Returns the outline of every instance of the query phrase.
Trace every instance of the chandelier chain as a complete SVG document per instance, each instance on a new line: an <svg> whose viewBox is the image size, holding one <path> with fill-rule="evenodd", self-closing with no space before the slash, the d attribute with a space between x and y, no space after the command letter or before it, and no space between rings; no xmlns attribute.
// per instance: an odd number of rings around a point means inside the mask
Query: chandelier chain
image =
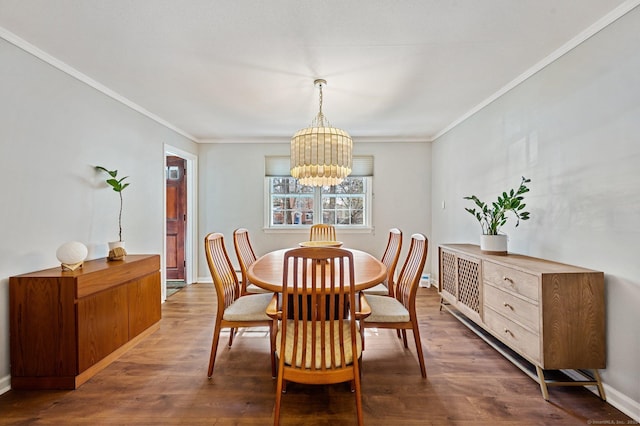
<svg viewBox="0 0 640 426"><path fill-rule="evenodd" d="M323 101L323 85L326 84L322 81L317 81L316 83L319 88L319 111L315 118L315 119L312 125L316 127L331 127L330 123L326 118L322 111Z"/></svg>
<svg viewBox="0 0 640 426"><path fill-rule="evenodd" d="M320 115L323 115L322 111L323 101L323 85L321 84L319 84L319 111Z"/></svg>

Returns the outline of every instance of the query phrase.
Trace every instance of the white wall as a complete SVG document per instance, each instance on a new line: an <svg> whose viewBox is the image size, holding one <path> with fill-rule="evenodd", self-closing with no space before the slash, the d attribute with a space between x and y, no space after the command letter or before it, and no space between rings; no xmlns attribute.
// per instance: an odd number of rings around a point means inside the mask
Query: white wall
<svg viewBox="0 0 640 426"><path fill-rule="evenodd" d="M118 169L122 176L129 175L131 184L124 192L123 235L130 253L162 253L164 229L164 142L190 152L197 152L197 147L190 141L12 45L0 39L0 167L3 174L3 183L1 187L0 220L2 224L2 238L0 244L0 394L9 387L9 276L58 266L55 251L64 242L78 240L89 246L89 259L107 256L107 242L118 239L117 219L119 204L118 195L107 187L92 167L97 164Z"/></svg>
<svg viewBox="0 0 640 426"><path fill-rule="evenodd" d="M533 218L516 230L508 227L510 250L601 270L606 274L607 296L608 368L602 373L610 398L640 419L640 278L639 246L640 200L640 49L640 11L636 9L433 143L355 143L356 155L375 155L374 202L374 234L346 234L343 239L351 246L381 255L388 227L399 226L407 237L413 232L424 232L430 239L430 262L435 272L437 243L478 241L479 226L463 209L467 205L461 197L474 193L484 199L518 183L521 174L532 178L529 205ZM162 253L164 143L200 155L199 210L200 237L212 230L224 232L229 246L232 230L241 226L249 228L257 252L295 245L304 235L262 233L264 155L288 155L288 144L215 144L196 147L193 143L0 39L0 168L4 173L0 219L3 226L0 247L0 393L9 385L8 276L56 266L55 249L65 241L80 240L90 248L90 259L106 255L106 242L117 237L117 195L102 185L91 166L101 164L130 175L131 187L125 191L124 234L129 252ZM199 277L209 276L201 252Z"/></svg>
<svg viewBox="0 0 640 426"><path fill-rule="evenodd" d="M201 145L199 158L201 174L199 183L200 217L199 227L202 239L209 232L223 232L231 260L237 265L232 239L233 230L243 226L249 230L254 249L258 255L276 249L296 246L298 242L308 239L308 230L303 233L267 233L263 232L264 220L264 162L267 155L289 155L289 141L279 144L217 144ZM380 257L386 244L390 227L398 227L403 231L405 240L401 261L406 257L410 235L419 231L430 237L431 231L430 203L431 179L431 143L382 142L360 143L355 139L354 144L354 155L374 155L373 204L373 233L356 233L338 232L339 240L349 247L364 250ZM210 280L205 257L201 252L199 277L203 280Z"/></svg>
<svg viewBox="0 0 640 426"><path fill-rule="evenodd" d="M640 418L640 243L640 35L640 9L636 9L532 77L437 140L433 146L433 243L478 242L480 229L476 220L463 209L471 205L461 197L472 194L491 201L501 191L518 185L521 174L531 179L531 193L526 197L531 219L516 229L506 226L510 251L605 271L607 311L607 368L602 374L610 400L636 418ZM438 261L432 256L433 266ZM446 208L440 208L444 199Z"/></svg>

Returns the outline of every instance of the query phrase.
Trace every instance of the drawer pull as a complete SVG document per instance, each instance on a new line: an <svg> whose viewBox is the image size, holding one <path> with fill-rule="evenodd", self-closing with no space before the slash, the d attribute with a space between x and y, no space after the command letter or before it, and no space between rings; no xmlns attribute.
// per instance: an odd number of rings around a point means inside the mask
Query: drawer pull
<svg viewBox="0 0 640 426"><path fill-rule="evenodd" d="M514 283L513 279L512 279L508 277L504 276L503 279L503 281L506 281L509 285L513 285Z"/></svg>
<svg viewBox="0 0 640 426"><path fill-rule="evenodd" d="M510 335L512 337L514 337L513 331L512 333L509 329L505 328L504 329L504 333Z"/></svg>
<svg viewBox="0 0 640 426"><path fill-rule="evenodd" d="M508 303L506 302L503 303L504 307L505 307L513 311L514 309L514 307Z"/></svg>

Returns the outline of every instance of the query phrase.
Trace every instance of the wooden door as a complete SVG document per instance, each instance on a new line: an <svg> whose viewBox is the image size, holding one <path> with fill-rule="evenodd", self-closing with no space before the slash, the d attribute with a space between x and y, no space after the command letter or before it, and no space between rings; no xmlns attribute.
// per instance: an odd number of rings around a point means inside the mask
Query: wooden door
<svg viewBox="0 0 640 426"><path fill-rule="evenodd" d="M166 230L166 243L167 247L166 258L166 272L168 280L185 280L185 236L186 214L186 160L173 156L168 156L166 159L166 213L167 217Z"/></svg>

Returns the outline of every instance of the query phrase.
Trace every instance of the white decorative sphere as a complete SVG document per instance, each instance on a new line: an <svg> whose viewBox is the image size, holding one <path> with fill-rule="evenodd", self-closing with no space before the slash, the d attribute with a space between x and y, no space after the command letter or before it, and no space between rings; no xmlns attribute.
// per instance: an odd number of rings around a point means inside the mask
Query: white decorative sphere
<svg viewBox="0 0 640 426"><path fill-rule="evenodd" d="M85 260L88 254L88 250L86 246L79 242L74 241L63 244L57 249L56 254L57 259L63 264L74 264L82 262Z"/></svg>

